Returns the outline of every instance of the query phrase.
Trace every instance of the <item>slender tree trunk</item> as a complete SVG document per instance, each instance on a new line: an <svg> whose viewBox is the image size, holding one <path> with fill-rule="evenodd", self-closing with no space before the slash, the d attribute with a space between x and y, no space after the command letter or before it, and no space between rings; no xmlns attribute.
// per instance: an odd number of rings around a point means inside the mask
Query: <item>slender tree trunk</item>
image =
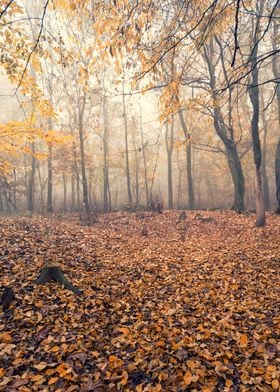
<svg viewBox="0 0 280 392"><path fill-rule="evenodd" d="M138 150L135 139L135 129L133 132L133 143L134 153L135 171L135 182L134 186L135 190L135 204L138 208L139 204L139 193L140 195L139 186L139 165Z"/></svg>
<svg viewBox="0 0 280 392"><path fill-rule="evenodd" d="M277 204L276 213L280 213L280 135L277 145L275 156L275 170L276 192L276 196ZM275 19L273 22L274 24L273 41L272 39L273 45L273 50L279 49L280 24L279 19ZM276 54L273 59L272 67L273 69L273 73L275 80L279 80L280 76L280 70L279 59ZM278 109L278 116L279 130L280 128L280 82L276 86L276 94Z"/></svg>
<svg viewBox="0 0 280 392"><path fill-rule="evenodd" d="M234 188L234 196L233 209L238 212L244 211L244 202L245 190L244 177L241 164L236 145L234 141L234 130L231 125L231 120L229 123L229 133L224 124L224 120L217 95L216 90L216 80L215 67L213 59L214 50L213 45L213 41L212 39L208 47L204 46L204 55L207 65L209 74L210 84L214 106L213 114L214 126L216 132L226 148L228 164L232 179ZM229 110L229 115L231 119L230 108Z"/></svg>
<svg viewBox="0 0 280 392"><path fill-rule="evenodd" d="M172 159L174 144L174 119L172 119L172 121L170 129L170 135L169 132L169 126L167 122L166 123L166 128L165 139L166 143L167 159L168 181L168 209L173 209L173 178L172 163Z"/></svg>
<svg viewBox="0 0 280 392"><path fill-rule="evenodd" d="M187 130L186 122L182 111L180 111L179 114L180 122L187 142L186 151L187 169L188 189L189 210L194 210L195 208L195 203L194 188L193 184L192 167L192 147L190 139L190 135L188 131Z"/></svg>
<svg viewBox="0 0 280 392"><path fill-rule="evenodd" d="M48 141L48 175L47 196L47 212L52 214L53 210L53 145L51 140L49 143ZM52 79L51 73L48 78L48 87L51 105L53 105L53 92ZM53 128L53 122L52 117L48 117L48 129L50 132Z"/></svg>
<svg viewBox="0 0 280 392"><path fill-rule="evenodd" d="M228 163L230 171L234 186L234 203L232 209L240 214L244 209L244 202L245 190L244 177L241 164L236 145L232 144L233 145L226 145L226 150Z"/></svg>
<svg viewBox="0 0 280 392"><path fill-rule="evenodd" d="M275 175L276 189L276 193L277 207L275 212L279 214L280 214L280 138L279 138L276 150L275 159Z"/></svg>
<svg viewBox="0 0 280 392"><path fill-rule="evenodd" d="M66 175L67 174L63 173L63 179L62 177L63 181L63 209L65 213L67 210L67 182Z"/></svg>
<svg viewBox="0 0 280 392"><path fill-rule="evenodd" d="M79 121L78 125L79 131L80 151L81 163L82 185L83 191L83 203L86 216L86 221L87 225L90 225L91 221L90 216L90 209L89 202L88 189L88 185L86 173L85 151L84 140L84 135L83 116L85 108L85 97L83 97L82 107L80 108L79 113Z"/></svg>
<svg viewBox="0 0 280 392"><path fill-rule="evenodd" d="M72 167L71 178L71 211L75 210L75 176L73 172L73 168Z"/></svg>
<svg viewBox="0 0 280 392"><path fill-rule="evenodd" d="M178 174L177 194L177 209L181 209L182 205L182 172L180 164L180 156L179 149L176 149L176 159Z"/></svg>
<svg viewBox="0 0 280 392"><path fill-rule="evenodd" d="M76 189L76 199L77 203L76 205L78 210L80 210L80 176L78 164L78 159L77 155L76 146L75 142L73 142L73 146L74 164L75 173L76 185L75 183ZM74 194L75 196L75 191Z"/></svg>
<svg viewBox="0 0 280 392"><path fill-rule="evenodd" d="M144 143L144 135L143 128L142 115L141 104L139 105L140 113L140 124L141 142L141 146L143 159L144 171L144 177L145 189L146 207L148 210L150 203L149 192L147 167L146 152L146 143Z"/></svg>
<svg viewBox="0 0 280 392"><path fill-rule="evenodd" d="M187 163L187 171L188 187L189 210L194 210L195 208L195 200L193 184L192 167L192 145L190 141L188 141L186 149Z"/></svg>
<svg viewBox="0 0 280 392"><path fill-rule="evenodd" d="M47 195L47 212L52 213L53 211L53 178L52 159L52 142L49 142L48 145L48 176Z"/></svg>
<svg viewBox="0 0 280 392"><path fill-rule="evenodd" d="M127 120L126 105L124 91L124 79L123 81L123 92L122 96L123 104L123 114L124 120L125 140L125 152L126 172L126 179L127 185L128 201L129 205L132 205L132 197L131 186L130 171L129 158L128 139L128 127Z"/></svg>
<svg viewBox="0 0 280 392"><path fill-rule="evenodd" d="M278 205L276 211L276 213L280 214L280 138L277 145L276 153L275 166L276 185L276 197Z"/></svg>
<svg viewBox="0 0 280 392"><path fill-rule="evenodd" d="M106 103L106 99L104 96L103 103L103 121L104 125L103 140L103 208L105 212L108 212L109 208L109 175L108 154L108 125L107 112Z"/></svg>
<svg viewBox="0 0 280 392"><path fill-rule="evenodd" d="M40 165L38 161L36 161L36 165L38 176L38 190L40 185L40 192L39 205L42 212L43 213L47 212L46 211L46 208L44 196L45 184L43 183L41 174ZM38 191L37 189L37 193L38 195Z"/></svg>
<svg viewBox="0 0 280 392"><path fill-rule="evenodd" d="M13 169L14 184L13 189L13 203L15 208L15 212L17 209L17 178L16 171L17 170Z"/></svg>
<svg viewBox="0 0 280 392"><path fill-rule="evenodd" d="M27 207L29 212L33 212L34 210L34 197L35 177L36 167L35 148L35 143L33 140L31 143L31 149L32 153L31 160L31 167L29 173L28 185L27 200Z"/></svg>
<svg viewBox="0 0 280 392"><path fill-rule="evenodd" d="M257 25L256 28L253 39L253 50L251 58L251 63L252 77L251 84L249 88L249 94L253 109L253 112L251 120L251 130L253 146L253 152L255 169L256 183L256 227L264 226L266 222L264 203L262 188L261 164L262 160L262 156L260 139L259 134L259 110L260 108L259 101L258 70L257 64L258 48L258 36L259 28ZM259 20L257 20L257 24L259 24Z"/></svg>
<svg viewBox="0 0 280 392"><path fill-rule="evenodd" d="M267 158L266 160L267 154L267 142L268 128L267 119L266 121L264 110L261 111L262 114L263 132L263 151L262 158L261 171L263 182L263 190L264 204L265 210L270 210L270 202L269 187L267 173Z"/></svg>

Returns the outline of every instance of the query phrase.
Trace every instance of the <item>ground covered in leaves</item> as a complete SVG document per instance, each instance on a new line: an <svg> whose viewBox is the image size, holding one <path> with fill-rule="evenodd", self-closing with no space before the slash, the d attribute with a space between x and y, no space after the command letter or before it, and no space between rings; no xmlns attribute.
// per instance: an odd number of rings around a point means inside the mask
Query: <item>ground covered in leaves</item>
<svg viewBox="0 0 280 392"><path fill-rule="evenodd" d="M43 218L0 218L0 289L8 285L14 288L16 298L9 311L0 313L0 389L8 392L49 391L64 392L83 391L278 391L280 386L280 309L279 274L280 252L280 216L270 214L266 228L254 228L254 215L239 215L232 212L187 212L186 219L177 211L160 214L146 213L118 213L100 216L99 222L90 228L83 227L77 222ZM37 285L33 282L46 264L60 266L69 280L77 287L84 291L80 298L56 283Z"/></svg>

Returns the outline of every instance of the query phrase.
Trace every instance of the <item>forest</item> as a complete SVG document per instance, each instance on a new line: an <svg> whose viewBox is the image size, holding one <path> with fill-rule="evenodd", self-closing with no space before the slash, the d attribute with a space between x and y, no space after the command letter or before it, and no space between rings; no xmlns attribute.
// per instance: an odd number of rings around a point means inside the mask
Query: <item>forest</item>
<svg viewBox="0 0 280 392"><path fill-rule="evenodd" d="M179 391L207 392L280 391L280 306L279 302L280 218L280 0L0 0L0 384L0 391L15 392L133 391L140 392Z"/></svg>

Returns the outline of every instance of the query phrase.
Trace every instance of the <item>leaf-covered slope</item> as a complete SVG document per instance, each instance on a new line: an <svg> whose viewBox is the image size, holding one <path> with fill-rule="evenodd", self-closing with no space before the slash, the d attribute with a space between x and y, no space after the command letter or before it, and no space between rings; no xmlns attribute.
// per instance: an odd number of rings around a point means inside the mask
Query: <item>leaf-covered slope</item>
<svg viewBox="0 0 280 392"><path fill-rule="evenodd" d="M187 213L186 220L179 220L179 212L166 212L158 216L150 213L130 214L112 214L104 216L102 222L91 228L83 228L79 225L41 218L0 219L0 244L1 288L12 285L16 299L9 311L1 314L0 347L0 390L7 391L178 391L274 391L279 389L280 370L279 317L279 269L280 249L279 242L280 222L278 216L269 215L267 228L254 229L254 216L243 216L228 212ZM34 282L44 264L59 265L73 284L85 292L80 299L54 282L36 286Z"/></svg>

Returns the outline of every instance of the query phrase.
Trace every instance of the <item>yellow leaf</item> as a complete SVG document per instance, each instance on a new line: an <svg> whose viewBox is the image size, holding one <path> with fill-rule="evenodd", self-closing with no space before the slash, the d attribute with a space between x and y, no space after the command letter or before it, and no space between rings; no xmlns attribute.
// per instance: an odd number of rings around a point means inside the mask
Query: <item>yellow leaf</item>
<svg viewBox="0 0 280 392"><path fill-rule="evenodd" d="M275 379L272 381L272 387L274 390L278 390L280 386L279 381Z"/></svg>
<svg viewBox="0 0 280 392"><path fill-rule="evenodd" d="M34 365L33 367L38 370L42 370L46 368L48 365L46 362L42 362L37 365Z"/></svg>
<svg viewBox="0 0 280 392"><path fill-rule="evenodd" d="M272 365L269 366L265 369L269 372L275 372L277 370L276 366Z"/></svg>
<svg viewBox="0 0 280 392"><path fill-rule="evenodd" d="M55 383L55 381L56 383L59 378L57 377L53 377L49 379L51 380L48 381L48 385L51 385Z"/></svg>
<svg viewBox="0 0 280 392"><path fill-rule="evenodd" d="M192 381L192 374L188 371L187 371L184 376L183 379L186 385L190 385Z"/></svg>
<svg viewBox="0 0 280 392"><path fill-rule="evenodd" d="M38 375L34 375L31 379L31 381L36 382L44 378L44 376L40 374L36 374Z"/></svg>
<svg viewBox="0 0 280 392"><path fill-rule="evenodd" d="M240 339L239 343L241 347L247 347L248 341L247 335L246 334L242 334L240 337Z"/></svg>

